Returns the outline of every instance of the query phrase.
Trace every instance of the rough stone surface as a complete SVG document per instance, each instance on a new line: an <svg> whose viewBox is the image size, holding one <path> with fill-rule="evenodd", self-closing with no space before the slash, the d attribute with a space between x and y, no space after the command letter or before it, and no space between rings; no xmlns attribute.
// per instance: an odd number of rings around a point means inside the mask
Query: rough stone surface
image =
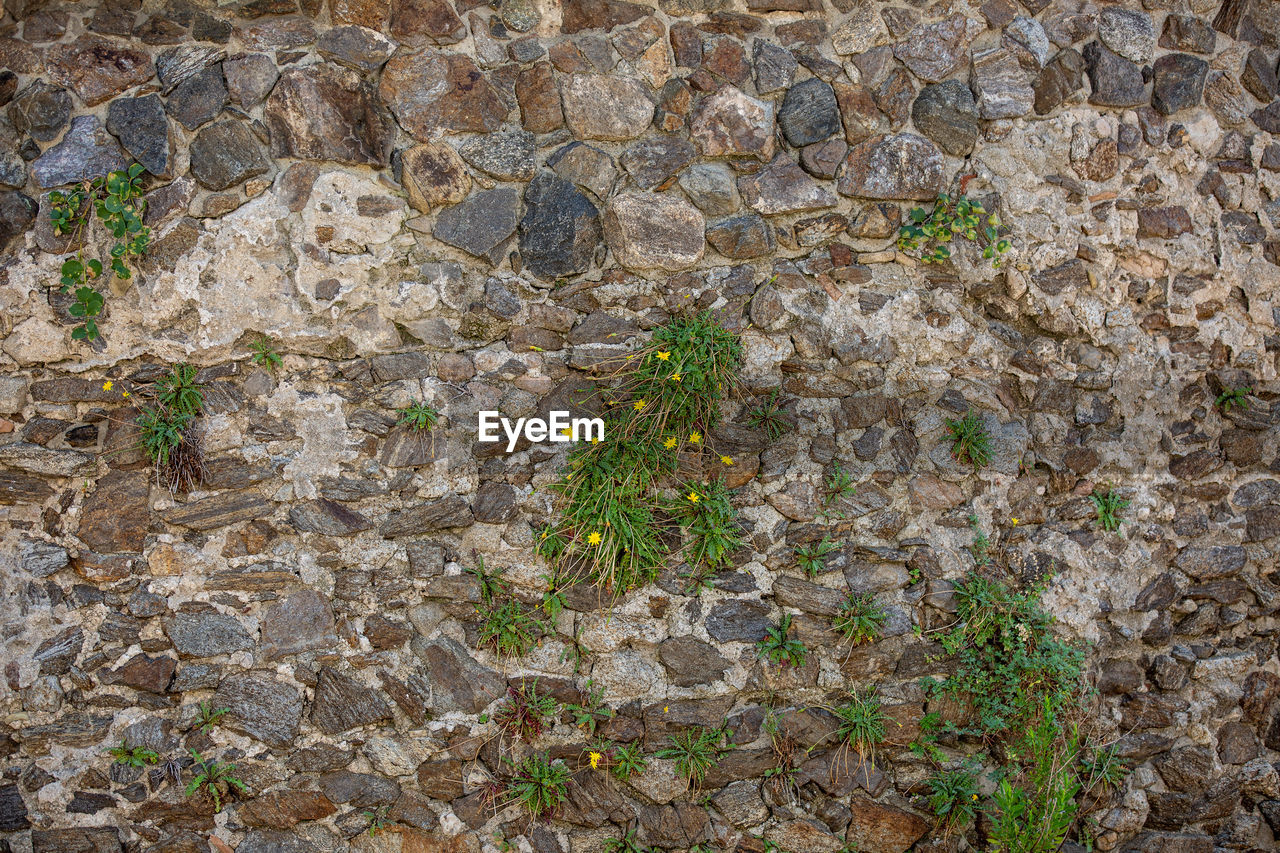
<svg viewBox="0 0 1280 853"><path fill-rule="evenodd" d="M930 141L914 134L877 135L851 148L838 183L838 191L843 195L880 199L933 199L943 188L944 178L941 152Z"/></svg>
<svg viewBox="0 0 1280 853"><path fill-rule="evenodd" d="M519 247L525 265L534 275L550 280L582 273L589 267L602 240L602 233L598 208L569 181L544 172L530 183L524 194L524 213L519 224Z"/></svg>
<svg viewBox="0 0 1280 853"><path fill-rule="evenodd" d="M126 168L129 163L120 147L95 116L80 116L74 119L60 142L43 153L32 165L32 173L41 188L49 188L92 179L111 171Z"/></svg>
<svg viewBox="0 0 1280 853"><path fill-rule="evenodd" d="M651 269L678 270L693 266L703 255L705 221L700 211L687 202L669 195L632 192L619 195L612 199L604 217L604 235L618 263L628 269L637 271Z"/></svg>
<svg viewBox="0 0 1280 853"><path fill-rule="evenodd" d="M428 142L441 132L491 132L499 128L508 111L499 93L472 60L460 55L423 51L394 57L384 67L378 90L382 100L388 106L404 129L419 141Z"/></svg>
<svg viewBox="0 0 1280 853"><path fill-rule="evenodd" d="M516 230L520 199L516 189L499 188L477 194L461 203L445 209L438 217L432 234L439 240L497 264L504 255L507 244Z"/></svg>
<svg viewBox="0 0 1280 853"><path fill-rule="evenodd" d="M356 165L383 165L387 162L393 125L368 85L354 71L326 66L312 66L307 68L286 70L273 88L263 111L263 119L270 129L273 155L304 159L334 161Z"/></svg>
<svg viewBox="0 0 1280 853"><path fill-rule="evenodd" d="M600 140L627 140L642 135L653 117L653 106L640 82L631 79L595 74L576 74L562 84L561 93L565 120L573 133L580 138Z"/></svg>
<svg viewBox="0 0 1280 853"><path fill-rule="evenodd" d="M919 132L934 142L948 154L960 156L971 151L978 137L978 110L971 89L958 81L949 81L924 87L912 105L912 119Z"/></svg>
<svg viewBox="0 0 1280 853"><path fill-rule="evenodd" d="M257 139L245 123L234 120L228 120L203 128L191 143L192 173L199 185L212 190L223 190L237 185L252 177L263 174L269 170L270 162Z"/></svg>

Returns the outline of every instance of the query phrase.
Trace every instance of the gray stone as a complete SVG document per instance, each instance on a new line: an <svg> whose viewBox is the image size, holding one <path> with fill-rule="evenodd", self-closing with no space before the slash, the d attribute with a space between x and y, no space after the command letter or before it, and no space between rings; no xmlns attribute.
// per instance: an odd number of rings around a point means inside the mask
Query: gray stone
<svg viewBox="0 0 1280 853"><path fill-rule="evenodd" d="M525 210L519 224L519 246L524 265L537 277L548 280L580 274L589 268L602 241L602 230L598 208L569 181L544 172L531 182L525 192Z"/></svg>
<svg viewBox="0 0 1280 853"><path fill-rule="evenodd" d="M317 51L323 56L361 72L370 73L380 69L395 51L397 44L377 31L353 24L333 28L324 32L316 41Z"/></svg>
<svg viewBox="0 0 1280 853"><path fill-rule="evenodd" d="M848 152L848 145L841 137L804 147L800 153L800 165L807 172L815 177L822 179L831 179L835 177Z"/></svg>
<svg viewBox="0 0 1280 853"><path fill-rule="evenodd" d="M371 529L373 525L364 515L341 504L324 498L294 505L289 511L289 518L295 529L301 532L312 532L330 536L348 536L361 531Z"/></svg>
<svg viewBox="0 0 1280 853"><path fill-rule="evenodd" d="M261 638L263 660L272 660L306 651L331 649L338 643L333 613L328 601L316 591L307 589L295 592L267 609L262 618Z"/></svg>
<svg viewBox="0 0 1280 853"><path fill-rule="evenodd" d="M1096 41L1084 47L1083 55L1092 90L1089 99L1090 103L1102 106L1137 106L1146 102L1146 90L1141 69L1134 63L1118 55Z"/></svg>
<svg viewBox="0 0 1280 853"><path fill-rule="evenodd" d="M835 195L817 183L786 155L780 154L756 174L741 176L738 181L739 192L744 202L757 212L768 215L814 211L834 206L838 200Z"/></svg>
<svg viewBox="0 0 1280 853"><path fill-rule="evenodd" d="M170 177L173 164L173 148L164 106L159 96L155 93L139 98L119 98L112 101L108 108L107 129L118 138L126 150L153 175L164 178Z"/></svg>
<svg viewBox="0 0 1280 853"><path fill-rule="evenodd" d="M940 82L955 72L967 58L968 32L966 17L956 14L938 22L917 26L901 41L894 45L894 55L901 61L919 78L927 82Z"/></svg>
<svg viewBox="0 0 1280 853"><path fill-rule="evenodd" d="M617 263L630 270L663 269L671 271L688 268L696 264L703 256L705 220L699 211L681 198L666 194L627 192L614 196L611 200L604 219L604 234Z"/></svg>
<svg viewBox="0 0 1280 853"><path fill-rule="evenodd" d="M464 498L456 495L450 495L413 507L389 513L378 529L381 536L391 538L459 527L470 526L474 521L469 504Z"/></svg>
<svg viewBox="0 0 1280 853"><path fill-rule="evenodd" d="M838 182L837 189L842 195L879 199L906 199L933 200L945 188L945 181L942 154L932 142L915 134L904 133L892 135L878 135L852 147L846 159L844 171Z"/></svg>
<svg viewBox="0 0 1280 853"><path fill-rule="evenodd" d="M773 107L770 103L751 97L733 86L726 86L713 94L702 97L694 108L690 124L691 137L705 157L732 156L753 156L762 161L771 160L775 148Z"/></svg>
<svg viewBox="0 0 1280 853"><path fill-rule="evenodd" d="M520 195L517 189L503 187L479 193L458 204L443 210L437 218L433 231L434 238L498 265L505 256L506 248L517 227L517 220L520 204Z"/></svg>
<svg viewBox="0 0 1280 853"><path fill-rule="evenodd" d="M721 678L730 664L713 645L691 636L670 637L658 647L658 657L674 684L679 687L690 687L711 683Z"/></svg>
<svg viewBox="0 0 1280 853"><path fill-rule="evenodd" d="M310 720L325 734L334 735L359 727L393 719L391 706L373 690L326 666L322 668L317 681Z"/></svg>
<svg viewBox="0 0 1280 853"><path fill-rule="evenodd" d="M422 675L433 687L434 708L439 712L458 711L469 714L478 713L505 692L506 683L504 678L492 670L477 663L457 641L444 636L429 641L416 635L411 642L412 649L422 663Z"/></svg>
<svg viewBox="0 0 1280 853"><path fill-rule="evenodd" d="M529 181L534 175L536 147L533 134L523 130L509 128L493 133L474 137L461 145L458 150L462 159L475 168L501 180Z"/></svg>
<svg viewBox="0 0 1280 853"><path fill-rule="evenodd" d="M249 54L236 59L227 59L222 65L230 101L246 108L254 106L263 100L272 90L280 76L275 64L268 56L261 54Z"/></svg>
<svg viewBox="0 0 1280 853"><path fill-rule="evenodd" d="M254 640L234 617L210 609L178 613L164 624L165 633L181 656L199 658L216 656L254 648Z"/></svg>
<svg viewBox="0 0 1280 853"><path fill-rule="evenodd" d="M620 157L621 164L631 177L637 187L648 190L663 184L693 161L696 157L696 149L689 141L677 136L659 136L636 143L628 147Z"/></svg>
<svg viewBox="0 0 1280 853"><path fill-rule="evenodd" d="M1155 45L1156 37L1154 26L1148 14L1133 10L1111 7L1104 7L1098 17L1098 35L1102 42L1115 53L1127 59L1140 63L1148 61Z"/></svg>
<svg viewBox="0 0 1280 853"><path fill-rule="evenodd" d="M351 805L356 808L370 808L395 802L401 791L398 783L373 774L359 773L343 770L336 770L322 775L319 780L320 787L326 797L332 802Z"/></svg>
<svg viewBox="0 0 1280 853"><path fill-rule="evenodd" d="M1018 16L1006 27L1002 39L1002 44L1018 61L1021 66L1027 70L1036 71L1044 67L1050 58L1052 47L1043 26L1036 19L1024 16Z"/></svg>
<svg viewBox="0 0 1280 853"><path fill-rule="evenodd" d="M541 20L541 13L538 8L538 4L532 0L503 0L500 11L502 20L507 28L516 32L530 32Z"/></svg>
<svg viewBox="0 0 1280 853"><path fill-rule="evenodd" d="M839 108L834 90L830 84L816 77L795 85L788 90L778 114L778 122L788 142L798 148L825 140L841 130L841 121Z"/></svg>
<svg viewBox="0 0 1280 853"><path fill-rule="evenodd" d="M739 200L733 175L728 166L720 163L701 163L692 166L681 173L677 183L695 205L707 215L714 216L731 213L739 209Z"/></svg>
<svg viewBox="0 0 1280 853"><path fill-rule="evenodd" d="M8 115L18 133L26 133L39 142L49 142L56 139L69 120L72 104L70 95L66 89L48 84L38 78L16 95L8 108Z"/></svg>
<svg viewBox="0 0 1280 853"><path fill-rule="evenodd" d="M789 87L798 68L798 63L790 50L763 39L756 39L753 46L753 63L757 93L765 94Z"/></svg>
<svg viewBox="0 0 1280 853"><path fill-rule="evenodd" d="M164 517L168 523L198 530L210 530L261 518L271 513L272 505L256 494L227 492L177 506L165 512Z"/></svg>
<svg viewBox="0 0 1280 853"><path fill-rule="evenodd" d="M764 637L768 628L774 626L769 616L769 607L763 602L739 599L731 599L719 602L712 606L706 620L707 633L717 642L742 642L755 643Z"/></svg>
<svg viewBox="0 0 1280 853"><path fill-rule="evenodd" d="M355 71L330 65L316 65L303 68L290 68L283 73L271 92L263 112L263 120L271 131L272 153L278 157L293 157L309 160L330 160L353 165L383 166L387 164L395 129L393 120L380 105L372 87Z"/></svg>
<svg viewBox="0 0 1280 853"><path fill-rule="evenodd" d="M1167 116L1198 105L1202 99L1205 82L1209 67L1205 60L1186 54L1168 54L1157 59L1153 67L1154 73L1151 105L1160 113Z"/></svg>
<svg viewBox="0 0 1280 853"><path fill-rule="evenodd" d="M975 52L972 59L973 71L973 89L977 96L977 102L982 118L990 120L1018 117L1030 113L1034 105L1035 92L1027 79L1027 75L1012 54L1001 47Z"/></svg>
<svg viewBox="0 0 1280 853"><path fill-rule="evenodd" d="M202 129L191 144L190 151L192 175L201 186L213 190L224 190L240 184L249 178L266 173L271 165L258 141L244 121L226 120Z"/></svg>
<svg viewBox="0 0 1280 853"><path fill-rule="evenodd" d="M1161 47L1181 51L1187 51L1212 55L1216 46L1216 32L1210 25L1193 16L1171 14L1165 20L1159 43Z"/></svg>
<svg viewBox="0 0 1280 853"><path fill-rule="evenodd" d="M103 127L95 115L76 116L61 142L49 149L32 164L33 176L41 187L47 189L100 177L109 172L128 168L129 162L116 140Z"/></svg>
<svg viewBox="0 0 1280 853"><path fill-rule="evenodd" d="M214 708L227 708L228 712L219 722L231 729L241 732L270 746L281 748L296 746L303 708L303 694L293 685L279 679L274 673L260 672L230 674L222 680L209 704Z"/></svg>
<svg viewBox="0 0 1280 853"><path fill-rule="evenodd" d="M1248 53L1240 79L1241 84L1261 102L1267 103L1275 99L1280 92L1280 80L1277 76L1277 69L1262 50L1255 48Z"/></svg>
<svg viewBox="0 0 1280 853"><path fill-rule="evenodd" d="M166 112L188 130L193 130L216 117L230 100L220 64L209 66L190 76L172 90L167 97Z"/></svg>
<svg viewBox="0 0 1280 853"><path fill-rule="evenodd" d="M555 152L548 160L548 165L561 177L592 192L597 198L603 200L609 196L616 181L618 172L612 157L604 151L580 142L573 142Z"/></svg>
<svg viewBox="0 0 1280 853"><path fill-rule="evenodd" d="M708 225L706 232L706 240L721 254L732 259L744 259L760 257L774 251L776 246L772 231L766 221L757 214L748 214L724 220Z"/></svg>
<svg viewBox="0 0 1280 853"><path fill-rule="evenodd" d="M977 139L978 131L978 109L970 88L959 81L953 80L924 87L912 106L912 119L917 130L949 154L956 156L963 156L971 151Z"/></svg>
<svg viewBox="0 0 1280 853"><path fill-rule="evenodd" d="M222 61L226 55L225 50L207 45L191 44L184 44L163 51L157 58L155 63L163 94L167 94L189 77L209 66Z"/></svg>
<svg viewBox="0 0 1280 853"><path fill-rule="evenodd" d="M383 70L378 91L382 102L388 106L406 131L419 141L430 142L442 132L493 132L500 127L508 112L507 106L499 92L470 58L459 54L444 54L434 50L424 50L417 53L402 54L391 59Z"/></svg>
<svg viewBox="0 0 1280 853"><path fill-rule="evenodd" d="M68 565L69 557L67 550L60 546L38 540L27 539L22 542L19 553L19 561L23 570L38 578L48 577Z"/></svg>
<svg viewBox="0 0 1280 853"><path fill-rule="evenodd" d="M641 83L636 79L592 74L574 74L561 84L562 101L565 118L574 135L580 138L617 141L631 139L641 135L648 129L653 117L654 107Z"/></svg>

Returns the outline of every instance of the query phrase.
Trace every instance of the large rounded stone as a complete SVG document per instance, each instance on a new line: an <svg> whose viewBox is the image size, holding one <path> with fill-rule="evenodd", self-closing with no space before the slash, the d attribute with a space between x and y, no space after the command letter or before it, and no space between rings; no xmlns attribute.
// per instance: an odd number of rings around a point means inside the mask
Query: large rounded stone
<svg viewBox="0 0 1280 853"><path fill-rule="evenodd" d="M478 257L482 257L496 265L502 260L507 243L516 229L520 199L516 189L503 187L481 193L440 213L432 234L438 239Z"/></svg>
<svg viewBox="0 0 1280 853"><path fill-rule="evenodd" d="M1138 106L1146 101L1145 81L1139 66L1113 52L1097 42L1092 42L1084 48L1083 54L1092 91L1088 102L1102 106Z"/></svg>
<svg viewBox="0 0 1280 853"><path fill-rule="evenodd" d="M55 81L72 89L88 107L95 106L132 87L150 80L156 73L149 54L96 36L84 35L72 43L55 45L49 49L46 59L46 66Z"/></svg>
<svg viewBox="0 0 1280 853"><path fill-rule="evenodd" d="M540 278L548 280L586 272L603 237L597 208L573 183L545 171L531 182L524 194L525 210L519 225L519 245L525 268Z"/></svg>
<svg viewBox="0 0 1280 853"><path fill-rule="evenodd" d="M420 141L429 141L441 131L460 132L493 132L501 125L508 111L499 93L470 58L460 55L425 51L390 59L383 71L379 93L406 131Z"/></svg>
<svg viewBox="0 0 1280 853"><path fill-rule="evenodd" d="M190 146L191 171L197 182L210 190L223 190L239 184L251 177L265 173L270 168L270 164L258 141L245 123L233 120L227 120L207 127L198 134Z"/></svg>
<svg viewBox="0 0 1280 853"><path fill-rule="evenodd" d="M379 105L371 87L354 71L329 65L287 69L280 78L265 105L263 117L271 132L272 149L275 156L314 160L328 160L355 165L385 165L394 131L394 124Z"/></svg>
<svg viewBox="0 0 1280 853"><path fill-rule="evenodd" d="M850 148L837 188L842 195L879 199L934 199L945 187L944 166L941 152L932 142L915 134L904 133L892 135L878 135Z"/></svg>
<svg viewBox="0 0 1280 853"><path fill-rule="evenodd" d="M952 80L924 87L912 106L912 120L919 131L949 154L956 156L963 156L972 150L978 135L978 112L976 103L970 89L960 81Z"/></svg>
<svg viewBox="0 0 1280 853"><path fill-rule="evenodd" d="M801 82L788 90L778 114L778 121L788 142L798 148L825 140L841 130L840 112L834 90L830 84L816 77Z"/></svg>
<svg viewBox="0 0 1280 853"><path fill-rule="evenodd" d="M61 142L49 149L33 163L32 170L37 183L45 189L100 177L111 171L127 168L129 162L115 139L101 125L96 116L86 115L75 118Z"/></svg>
<svg viewBox="0 0 1280 853"><path fill-rule="evenodd" d="M604 222L605 237L618 263L628 269L635 271L654 269L679 270L693 266L701 259L705 248L704 234L705 220L701 212L682 198L673 195L627 192L612 198Z"/></svg>
<svg viewBox="0 0 1280 853"><path fill-rule="evenodd" d="M571 130L580 138L619 141L638 137L646 131L652 120L654 107L641 83L634 79L592 74L575 74L562 85L562 98L564 115Z"/></svg>
<svg viewBox="0 0 1280 853"><path fill-rule="evenodd" d="M691 124L691 136L703 154L709 157L751 155L763 161L771 159L775 147L773 109L771 104L751 97L731 86L727 86L714 94L703 98L694 109Z"/></svg>
<svg viewBox="0 0 1280 853"><path fill-rule="evenodd" d="M19 93L9 107L8 112L11 121L18 132L28 134L37 141L48 142L54 140L69 120L71 108L71 97L66 89L50 85L37 79Z"/></svg>
<svg viewBox="0 0 1280 853"><path fill-rule="evenodd" d="M1149 59L1156 42L1156 35L1154 26L1149 15L1144 12L1120 8L1106 7L1100 13L1098 23L1098 34L1102 42L1115 53L1132 61L1141 63Z"/></svg>
<svg viewBox="0 0 1280 853"><path fill-rule="evenodd" d="M1186 54L1169 54L1159 58L1153 65L1154 75L1152 94L1152 105L1156 111L1164 115L1171 115L1199 104L1203 95L1205 82L1209 67L1205 60Z"/></svg>

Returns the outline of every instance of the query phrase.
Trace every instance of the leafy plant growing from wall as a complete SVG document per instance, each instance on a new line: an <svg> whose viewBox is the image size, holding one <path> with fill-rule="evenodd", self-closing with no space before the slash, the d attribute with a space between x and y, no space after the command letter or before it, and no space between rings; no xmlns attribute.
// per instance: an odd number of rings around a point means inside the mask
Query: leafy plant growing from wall
<svg viewBox="0 0 1280 853"><path fill-rule="evenodd" d="M963 195L953 198L947 194L939 194L932 208L914 208L908 213L909 223L900 227L897 245L902 252L918 252L922 263L942 263L951 257L950 244L955 237L962 237L981 246L983 259L991 260L993 267L1000 267L1003 254L1012 246L1008 239L1000 236L1001 221L997 213L986 211L982 204Z"/></svg>
<svg viewBox="0 0 1280 853"><path fill-rule="evenodd" d="M247 793L248 789L245 783L234 774L236 765L203 758L199 752L190 750L193 761L192 770L194 776L185 789L185 796L191 797L203 792L212 797L215 807L215 813L221 812L226 800L238 794Z"/></svg>
<svg viewBox="0 0 1280 853"><path fill-rule="evenodd" d="M505 789L512 802L518 803L535 819L546 820L555 815L566 800L571 773L561 760L551 761L545 753L532 753L514 766L512 776Z"/></svg>
<svg viewBox="0 0 1280 853"><path fill-rule="evenodd" d="M200 431L195 421L203 411L204 396L201 384L197 381L198 371L192 366L179 362L153 384L147 395L149 402L141 406L136 422L139 432L139 445L154 466L157 480L172 492L189 490L201 481L204 471L204 457Z"/></svg>

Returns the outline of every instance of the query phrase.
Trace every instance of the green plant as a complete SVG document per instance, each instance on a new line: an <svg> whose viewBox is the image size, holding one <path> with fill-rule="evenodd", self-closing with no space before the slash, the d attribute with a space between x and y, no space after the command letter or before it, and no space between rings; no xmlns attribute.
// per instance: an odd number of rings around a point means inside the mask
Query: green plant
<svg viewBox="0 0 1280 853"><path fill-rule="evenodd" d="M136 420L140 433L141 446L148 457L159 469L167 467L174 452L183 443L196 417L194 413L173 411L163 407L144 407Z"/></svg>
<svg viewBox="0 0 1280 853"><path fill-rule="evenodd" d="M796 547L795 554L797 564L806 575L812 578L823 572L826 568L825 559L838 548L837 544L828 537L824 537L820 542L801 545Z"/></svg>
<svg viewBox="0 0 1280 853"><path fill-rule="evenodd" d="M975 468L984 467L990 463L992 456L990 435L978 415L971 410L960 420L946 419L945 423L948 430L952 456L961 463L971 464Z"/></svg>
<svg viewBox="0 0 1280 853"><path fill-rule="evenodd" d="M518 600L511 598L499 606L490 605L480 628L480 642L491 647L497 654L515 657L523 656L536 644L540 636L541 624L525 608ZM483 612L481 608L477 607L477 612Z"/></svg>
<svg viewBox="0 0 1280 853"><path fill-rule="evenodd" d="M549 695L540 695L537 690L537 679L523 682L519 687L509 685L507 695L493 715L494 723L508 735L530 743L552 726L559 704Z"/></svg>
<svg viewBox="0 0 1280 853"><path fill-rule="evenodd" d="M643 773L647 768L647 760L638 742L627 744L617 745L610 751L610 772L621 781L625 781L635 774Z"/></svg>
<svg viewBox="0 0 1280 853"><path fill-rule="evenodd" d="M599 724L610 719L614 716L614 711L602 702L604 688L593 688L593 682L588 678L585 687L586 701L582 705L570 703L565 703L564 708L573 718L575 726L585 731L590 735L594 735Z"/></svg>
<svg viewBox="0 0 1280 853"><path fill-rule="evenodd" d="M231 797L238 793L247 793L247 787L244 782L234 775L235 765L231 763L222 763L212 759L205 759L196 750L189 750L193 761L192 769L194 776L185 789L185 796L190 797L202 791L212 796L215 806L215 813L221 812L225 798Z"/></svg>
<svg viewBox="0 0 1280 853"><path fill-rule="evenodd" d="M789 425L786 419L782 414L782 408L779 402L780 388L775 387L761 404L751 409L748 413L747 422L751 427L764 430L770 441L775 441L785 433Z"/></svg>
<svg viewBox="0 0 1280 853"><path fill-rule="evenodd" d="M553 816L566 800L571 773L560 760L550 761L546 753L533 753L514 766L513 775L506 789L512 801L521 804L534 819L545 820Z"/></svg>
<svg viewBox="0 0 1280 853"><path fill-rule="evenodd" d="M155 467L157 479L172 492L192 488L202 479L204 467L201 433L194 423L204 407L202 385L196 381L197 371L192 365L178 363L152 385L148 394L155 405L143 405L135 421L139 431L139 445Z"/></svg>
<svg viewBox="0 0 1280 853"><path fill-rule="evenodd" d="M367 827L367 833L370 837L374 837L383 831L386 827L388 823L388 814L390 807L387 803L372 810L364 810L361 815L365 818Z"/></svg>
<svg viewBox="0 0 1280 853"><path fill-rule="evenodd" d="M1232 406L1244 409L1249 408L1248 396L1252 393L1252 388L1248 386L1237 388L1227 388L1215 399L1215 406L1221 409L1223 413L1229 412Z"/></svg>
<svg viewBox="0 0 1280 853"><path fill-rule="evenodd" d="M109 748L105 751L113 757L115 764L139 768L148 765L154 765L159 759L158 753L144 746L138 745L130 746L126 738L122 738L119 746Z"/></svg>
<svg viewBox="0 0 1280 853"><path fill-rule="evenodd" d="M575 625L573 637L565 645L560 657L562 663L572 659L574 663L574 676L578 674L583 659L591 655L591 650L581 643L581 627L580 623Z"/></svg>
<svg viewBox="0 0 1280 853"><path fill-rule="evenodd" d="M143 255L149 245L150 229L142 223L146 207L141 181L143 166L136 163L124 170L113 171L104 176L83 182L69 192L53 191L49 196L51 221L55 235L71 235L71 244L79 241L91 227L90 210L114 242L106 255L107 265L121 281L133 276L128 262ZM95 285L105 269L103 260L96 257L86 258L84 247L60 266L60 291L75 298L67 312L82 321L72 332L73 339L91 341L100 337L97 321L105 304L104 296Z"/></svg>
<svg viewBox="0 0 1280 853"><path fill-rule="evenodd" d="M510 587L504 577L506 569L502 567L489 571L485 565L483 556L477 556L477 566L466 568L467 572L475 576L479 582L482 602L486 604L492 604L497 596L506 594Z"/></svg>
<svg viewBox="0 0 1280 853"><path fill-rule="evenodd" d="M645 848L635 838L636 830L633 826L619 839L606 839L604 849L605 853L661 853L655 848Z"/></svg>
<svg viewBox="0 0 1280 853"><path fill-rule="evenodd" d="M154 388L156 401L163 407L175 413L184 413L197 414L201 411L203 404L202 384L196 381L198 371L194 366L181 362L174 365L169 372L156 381Z"/></svg>
<svg viewBox="0 0 1280 853"><path fill-rule="evenodd" d="M878 605L871 594L850 594L847 599L840 607L834 622L834 628L855 646L873 641L879 637L887 616L883 608Z"/></svg>
<svg viewBox="0 0 1280 853"><path fill-rule="evenodd" d="M190 726L193 730L197 729L202 733L208 733L217 725L220 718L228 712L230 708L213 709L208 701L202 701L198 704L196 721Z"/></svg>
<svg viewBox="0 0 1280 853"><path fill-rule="evenodd" d="M970 764L948 770L937 769L927 780L929 808L940 818L945 833L949 834L954 831L962 829L973 821L979 812L978 801L977 774Z"/></svg>
<svg viewBox="0 0 1280 853"><path fill-rule="evenodd" d="M1099 527L1106 532L1116 532L1125 520L1121 516L1121 512L1130 505L1130 501L1122 497L1111 487L1107 491L1095 490L1089 497L1096 511L1096 520Z"/></svg>
<svg viewBox="0 0 1280 853"><path fill-rule="evenodd" d="M829 515L842 515L830 511L831 507L844 498L852 497L856 492L856 487L852 475L845 471L838 461L834 464L832 472L826 478L822 504L824 510Z"/></svg>
<svg viewBox="0 0 1280 853"><path fill-rule="evenodd" d="M838 738L864 756L872 755L876 746L886 738L886 718L875 688L871 687L864 691L850 691L845 702L830 709L838 721L836 733Z"/></svg>
<svg viewBox="0 0 1280 853"><path fill-rule="evenodd" d="M976 565L980 568L990 564L991 560L989 552L991 544L990 540L980 526L980 521L976 515L971 514L968 519L970 526L974 533L974 539L969 548L970 553L974 560Z"/></svg>
<svg viewBox="0 0 1280 853"><path fill-rule="evenodd" d="M1126 761L1120 756L1118 744L1113 743L1108 745L1093 748L1086 753L1082 751L1081 764L1084 771L1083 789L1087 791L1098 789L1113 789L1119 786L1130 771Z"/></svg>
<svg viewBox="0 0 1280 853"><path fill-rule="evenodd" d="M439 411L425 402L415 401L409 405L398 410L400 417L397 423L398 426L403 425L414 431L432 430L438 423Z"/></svg>
<svg viewBox="0 0 1280 853"><path fill-rule="evenodd" d="M555 524L547 524L540 529L538 537L535 543L535 549L537 553L549 562L554 563L563 555L569 544L568 538L555 528Z"/></svg>
<svg viewBox="0 0 1280 853"><path fill-rule="evenodd" d="M729 492L719 479L701 487L693 483L684 483L680 489L680 496L671 503L670 512L687 534L690 541L686 554L689 563L694 566L707 565L714 567L727 564L731 553L741 546L742 542L736 522L736 511L732 505Z"/></svg>
<svg viewBox="0 0 1280 853"><path fill-rule="evenodd" d="M1016 780L1007 775L1000 782L993 796L996 812L992 818L989 840L993 853L1051 853L1058 850L1066 838L1078 812L1075 796L1081 789L1074 767L1079 750L1078 734L1074 726L1064 733L1060 730L1052 703L1046 698L1043 716L1026 730L1021 752L1028 765Z"/></svg>
<svg viewBox="0 0 1280 853"><path fill-rule="evenodd" d="M682 733L669 736L670 745L654 753L658 758L675 760L677 772L686 777L688 785L700 785L709 769L715 765L728 747L724 744L729 730L723 727L711 729L695 727Z"/></svg>
<svg viewBox="0 0 1280 853"><path fill-rule="evenodd" d="M899 250L905 252L921 250L920 260L924 263L938 263L949 259L951 254L948 244L956 236L961 236L982 246L982 258L992 260L992 267L999 267L1003 255L1011 246L1009 240L998 236L1002 223L997 213L988 213L981 204L962 195L954 199L946 194L940 194L931 210L916 207L909 212L910 223L900 227L897 243Z"/></svg>
<svg viewBox="0 0 1280 853"><path fill-rule="evenodd" d="M251 359L256 365L273 371L283 365L282 358L276 349L274 342L270 337L263 335L254 340L250 345L252 352Z"/></svg>
<svg viewBox="0 0 1280 853"><path fill-rule="evenodd" d="M802 641L788 637L792 626L792 615L784 614L777 626L771 626L766 629L766 636L759 641L756 646L758 656L773 663L785 666L804 667L808 651Z"/></svg>

